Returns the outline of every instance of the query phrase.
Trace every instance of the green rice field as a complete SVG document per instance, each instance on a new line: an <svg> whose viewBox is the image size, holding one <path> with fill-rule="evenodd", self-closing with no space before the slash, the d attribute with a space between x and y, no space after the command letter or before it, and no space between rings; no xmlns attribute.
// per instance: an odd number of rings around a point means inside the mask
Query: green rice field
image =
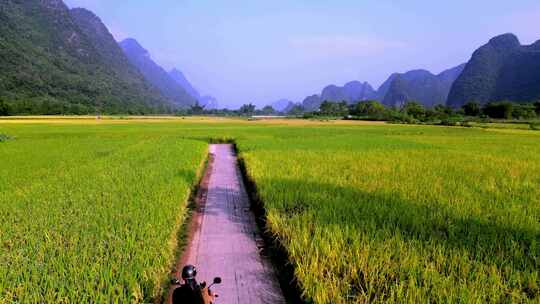
<svg viewBox="0 0 540 304"><path fill-rule="evenodd" d="M398 125L358 122L252 121L209 119L124 119L96 120L35 119L0 121L0 134L8 135L0 145L0 302L149 302L161 297L172 265L178 232L184 220L189 191L197 182L205 161L208 142L213 139L233 139L267 213L267 229L287 251L304 299L309 303L540 303L540 131L500 128L470 128Z"/></svg>

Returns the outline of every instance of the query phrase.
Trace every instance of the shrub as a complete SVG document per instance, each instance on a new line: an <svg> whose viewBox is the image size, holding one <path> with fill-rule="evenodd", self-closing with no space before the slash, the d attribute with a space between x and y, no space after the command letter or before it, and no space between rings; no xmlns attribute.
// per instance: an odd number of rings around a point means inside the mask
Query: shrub
<svg viewBox="0 0 540 304"><path fill-rule="evenodd" d="M468 102L462 106L463 111L466 116L479 116L481 113L481 107L479 103L475 102Z"/></svg>
<svg viewBox="0 0 540 304"><path fill-rule="evenodd" d="M482 112L486 115L491 118L507 119L511 119L514 106L511 102L492 102L488 103L483 107Z"/></svg>
<svg viewBox="0 0 540 304"><path fill-rule="evenodd" d="M426 111L425 107L420 103L415 101L410 101L406 103L402 109L402 112L416 119L422 119L425 117Z"/></svg>
<svg viewBox="0 0 540 304"><path fill-rule="evenodd" d="M534 103L535 109L536 114L540 115L540 101L538 101Z"/></svg>
<svg viewBox="0 0 540 304"><path fill-rule="evenodd" d="M439 115L452 115L454 112L452 108L452 107L440 104L438 104L433 107L433 111Z"/></svg>
<svg viewBox="0 0 540 304"><path fill-rule="evenodd" d="M312 112L307 112L303 114L303 118L306 119L313 119L315 116L316 115Z"/></svg>
<svg viewBox="0 0 540 304"><path fill-rule="evenodd" d="M346 102L345 101L339 102L335 102L325 101L321 104L320 109L320 115L325 116L337 116L341 117L345 116L349 114L349 109Z"/></svg>
<svg viewBox="0 0 540 304"><path fill-rule="evenodd" d="M462 116L458 115L453 115L455 116L450 116L444 119L440 122L440 125L451 126L470 126L470 124L468 123L464 123L464 119Z"/></svg>
<svg viewBox="0 0 540 304"><path fill-rule="evenodd" d="M534 118L536 117L535 106L532 104L515 104L513 108L512 115L513 118L520 119L529 119Z"/></svg>
<svg viewBox="0 0 540 304"><path fill-rule="evenodd" d="M3 99L0 98L0 116L6 116L10 115L10 109L9 105L5 103Z"/></svg>

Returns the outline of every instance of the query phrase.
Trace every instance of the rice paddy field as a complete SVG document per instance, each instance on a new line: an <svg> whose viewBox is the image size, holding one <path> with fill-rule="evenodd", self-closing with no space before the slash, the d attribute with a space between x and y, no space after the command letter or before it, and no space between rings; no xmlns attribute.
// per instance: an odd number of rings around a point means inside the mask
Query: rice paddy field
<svg viewBox="0 0 540 304"><path fill-rule="evenodd" d="M184 140L158 132L117 128L113 126L18 124L0 127L0 131L16 137L0 143L0 303L88 303L147 302L160 296L175 258L176 235L185 217L187 200L192 186L196 183L206 157L207 147L201 141Z"/></svg>
<svg viewBox="0 0 540 304"><path fill-rule="evenodd" d="M253 121L198 119L67 120L35 118L23 120L0 121L0 134L8 135L0 145L0 302L147 302L159 298L173 262L178 230L185 219L187 199L191 188L197 181L207 153L207 142L212 139L233 139L267 213L268 231L286 248L305 301L315 303L483 303L540 302L540 132L517 129L387 125L382 123L289 121Z"/></svg>

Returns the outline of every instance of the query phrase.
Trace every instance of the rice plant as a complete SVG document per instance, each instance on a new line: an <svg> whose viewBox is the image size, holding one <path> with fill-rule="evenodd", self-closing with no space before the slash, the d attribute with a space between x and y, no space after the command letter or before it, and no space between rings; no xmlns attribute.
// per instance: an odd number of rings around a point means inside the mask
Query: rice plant
<svg viewBox="0 0 540 304"><path fill-rule="evenodd" d="M111 120L101 122L89 121L0 123L0 132L17 137L0 145L0 302L147 302L160 298L173 260L177 229L184 220L186 198L200 173L209 140L222 139L235 142L267 211L269 232L286 248L305 299L313 303L540 302L540 133L531 130L392 125L348 122L197 120Z"/></svg>
<svg viewBox="0 0 540 304"><path fill-rule="evenodd" d="M151 130L119 130L113 126L94 128L87 126L19 126L12 129L19 135L18 140L2 143L0 147L0 223L0 302L41 303L57 303L148 302L161 297L164 285L175 259L176 233L184 219L190 189L196 183L207 149L204 143L162 135Z"/></svg>

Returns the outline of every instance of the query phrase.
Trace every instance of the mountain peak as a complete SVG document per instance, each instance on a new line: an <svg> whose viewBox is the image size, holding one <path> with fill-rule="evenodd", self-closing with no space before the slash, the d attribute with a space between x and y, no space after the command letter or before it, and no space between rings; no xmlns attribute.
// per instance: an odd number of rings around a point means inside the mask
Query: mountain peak
<svg viewBox="0 0 540 304"><path fill-rule="evenodd" d="M352 81L351 81L345 84L345 86L356 86L363 85L363 83L359 81L355 80L354 80Z"/></svg>
<svg viewBox="0 0 540 304"><path fill-rule="evenodd" d="M148 56L149 52L141 46L138 42L138 41L133 38L127 38L125 39L119 43L126 53L128 53L141 56Z"/></svg>
<svg viewBox="0 0 540 304"><path fill-rule="evenodd" d="M488 44L481 47L474 52L464 71L453 85L448 98L447 104L453 107L459 107L468 102L473 101L483 104L491 101L504 100L510 100L516 102L531 102L540 99L540 54L539 50L540 44L529 46L522 46L516 36L512 34L504 34L491 39Z"/></svg>
<svg viewBox="0 0 540 304"><path fill-rule="evenodd" d="M529 46L535 49L540 49L540 40L539 40L534 43Z"/></svg>
<svg viewBox="0 0 540 304"><path fill-rule="evenodd" d="M70 10L72 13L83 14L90 16L94 18L99 19L93 12L85 8L80 7L77 7L75 8L70 9Z"/></svg>
<svg viewBox="0 0 540 304"><path fill-rule="evenodd" d="M495 37L490 40L488 44L496 48L513 48L520 47L521 45L519 40L517 36L511 33L507 33Z"/></svg>
<svg viewBox="0 0 540 304"><path fill-rule="evenodd" d="M400 107L409 100L414 100L421 103L425 106L429 107L445 103L452 85L455 80L462 71L464 66L461 65L456 67L446 70L437 75L435 75L429 71L424 69L420 69L412 70L402 74L393 74L389 80L385 83L386 91L382 98L382 102L387 105ZM383 96L380 91L379 96Z"/></svg>
<svg viewBox="0 0 540 304"><path fill-rule="evenodd" d="M412 70L405 72L407 73L401 74L404 75L414 77L422 77L422 76L426 77L435 76L434 74L429 71L424 69L414 69L416 70Z"/></svg>
<svg viewBox="0 0 540 304"><path fill-rule="evenodd" d="M67 7L63 1L64 0L42 0L41 3L45 8L52 10L66 10L67 8Z"/></svg>

